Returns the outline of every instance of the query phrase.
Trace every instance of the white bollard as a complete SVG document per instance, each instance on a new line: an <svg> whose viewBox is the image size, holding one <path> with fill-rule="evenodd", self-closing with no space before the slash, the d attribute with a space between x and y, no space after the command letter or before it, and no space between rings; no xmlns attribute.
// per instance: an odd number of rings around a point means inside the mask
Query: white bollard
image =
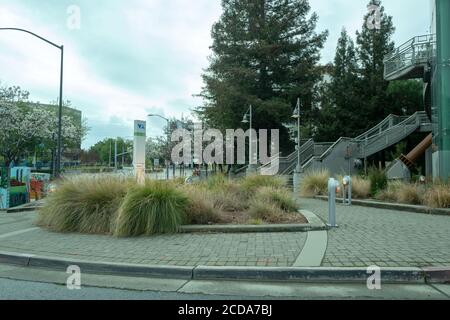
<svg viewBox="0 0 450 320"><path fill-rule="evenodd" d="M336 194L339 193L339 188L340 186L338 181L333 178L330 178L328 182L328 190L329 212L329 220L328 227L333 228L337 228L338 226L336 223Z"/></svg>
<svg viewBox="0 0 450 320"><path fill-rule="evenodd" d="M346 205L351 206L352 204L352 180L350 176L345 176L343 179L343 204Z"/></svg>

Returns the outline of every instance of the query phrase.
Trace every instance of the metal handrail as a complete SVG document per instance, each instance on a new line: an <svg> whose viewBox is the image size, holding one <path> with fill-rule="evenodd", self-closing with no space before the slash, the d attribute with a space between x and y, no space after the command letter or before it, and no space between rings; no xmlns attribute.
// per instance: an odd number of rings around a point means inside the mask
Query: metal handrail
<svg viewBox="0 0 450 320"><path fill-rule="evenodd" d="M409 40L387 55L384 60L385 67L384 74L386 78L398 72L416 65L427 63L436 55L436 34L430 34L428 35L416 36Z"/></svg>

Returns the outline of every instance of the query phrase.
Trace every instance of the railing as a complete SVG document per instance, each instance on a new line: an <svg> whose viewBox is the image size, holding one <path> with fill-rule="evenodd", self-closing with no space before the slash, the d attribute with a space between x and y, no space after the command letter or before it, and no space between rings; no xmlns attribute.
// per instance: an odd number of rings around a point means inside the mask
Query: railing
<svg viewBox="0 0 450 320"><path fill-rule="evenodd" d="M436 37L433 33L429 35L418 36L411 39L396 49L396 50L385 57L384 62L385 66L384 75L386 79L401 71L416 65L426 64L436 55Z"/></svg>
<svg viewBox="0 0 450 320"><path fill-rule="evenodd" d="M410 117L390 115L376 126L356 138L350 138L342 137L327 149L322 155L313 157L303 165L303 169L306 169L315 161L321 162L331 154L340 143L346 143L356 145L357 153L354 157L361 158L369 156L386 148L400 141L415 131L422 125L430 123L425 111L416 112L416 113Z"/></svg>

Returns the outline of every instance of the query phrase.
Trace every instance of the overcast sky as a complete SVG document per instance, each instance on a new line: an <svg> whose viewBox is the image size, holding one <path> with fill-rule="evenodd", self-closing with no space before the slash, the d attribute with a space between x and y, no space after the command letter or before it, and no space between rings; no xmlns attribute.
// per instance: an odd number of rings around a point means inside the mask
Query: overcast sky
<svg viewBox="0 0 450 320"><path fill-rule="evenodd" d="M221 12L220 0L0 0L0 27L17 27L31 30L65 47L64 99L71 100L73 105L82 110L91 130L82 146L87 147L104 138L117 136L128 137L132 135L132 124L135 119L145 120L149 112L171 117L191 114L190 110L201 104L200 99L192 97L202 88L201 72L208 64L209 47L211 43L210 31L213 23L218 20ZM18 85L31 92L31 99L45 103L57 100L59 79L59 51L39 40L18 32L0 31L0 80L3 85ZM322 55L322 62L327 63L333 59L336 45L342 27L346 27L351 35L361 28L368 0L310 0L311 7L319 16L318 32L327 29L331 32ZM392 15L397 29L394 39L398 45L416 35L428 33L430 26L430 0L384 0L383 4L388 14ZM67 26L71 16L67 9L72 5L79 6L81 15L81 29L72 29ZM149 136L160 135L164 120L152 119L149 123Z"/></svg>

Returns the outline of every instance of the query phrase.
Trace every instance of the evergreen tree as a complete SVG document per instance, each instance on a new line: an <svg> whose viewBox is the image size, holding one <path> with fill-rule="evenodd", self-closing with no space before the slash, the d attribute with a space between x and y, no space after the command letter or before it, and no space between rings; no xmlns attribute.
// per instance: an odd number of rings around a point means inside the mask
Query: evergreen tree
<svg viewBox="0 0 450 320"><path fill-rule="evenodd" d="M320 58L320 51L327 36L327 32L315 33L318 16L314 13L309 17L310 7L307 0L222 0L223 13L220 19L212 28L213 44L209 67L203 75L205 85L201 94L204 99L204 105L196 110L198 115L204 120L207 126L221 129L242 127L241 119L251 103L254 107L254 129L280 129L281 150L292 149L287 130L282 124L290 121L296 98L301 97L303 103L304 123L311 123L313 99L313 87L321 77L317 65Z"/></svg>
<svg viewBox="0 0 450 320"><path fill-rule="evenodd" d="M379 7L381 19L379 27L369 28L368 22L374 12L369 12L364 18L364 23L361 32L357 32L357 50L361 73L361 86L364 90L361 95L360 100L361 106L358 112L361 118L359 129L363 131L375 125L386 117L392 110L385 109L389 104L389 100L387 96L388 81L384 80L384 57L395 49L395 45L391 38L395 31L395 27L393 26L392 17L386 14L380 0L371 0L369 4Z"/></svg>
<svg viewBox="0 0 450 320"><path fill-rule="evenodd" d="M331 73L332 79L330 83L324 83L321 89L323 92L321 102L321 108L316 138L321 141L334 141L343 136L350 137L354 135L355 129L361 126L358 122L358 115L356 111L359 106L359 90L358 65L354 42L348 35L344 27L338 42L334 62Z"/></svg>

